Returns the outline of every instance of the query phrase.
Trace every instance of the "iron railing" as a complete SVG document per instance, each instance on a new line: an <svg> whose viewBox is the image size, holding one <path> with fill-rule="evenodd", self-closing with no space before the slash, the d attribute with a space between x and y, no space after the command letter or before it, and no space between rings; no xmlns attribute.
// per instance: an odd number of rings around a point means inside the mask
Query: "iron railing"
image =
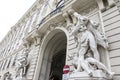
<svg viewBox="0 0 120 80"><path fill-rule="evenodd" d="M63 5L60 6L47 15L47 16L40 21L39 26L41 25L47 20L54 15L62 11L60 10L65 6Z"/></svg>

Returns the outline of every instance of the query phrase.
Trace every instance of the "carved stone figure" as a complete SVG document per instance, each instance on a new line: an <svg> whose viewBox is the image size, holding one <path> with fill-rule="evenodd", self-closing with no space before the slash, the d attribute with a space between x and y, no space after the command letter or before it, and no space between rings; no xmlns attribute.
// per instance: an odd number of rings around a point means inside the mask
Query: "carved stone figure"
<svg viewBox="0 0 120 80"><path fill-rule="evenodd" d="M108 44L107 38L106 38L104 34L100 33L97 29L99 27L99 23L96 22L91 20L88 20L87 29L94 35L97 45L99 45L104 48L107 49L109 47Z"/></svg>
<svg viewBox="0 0 120 80"><path fill-rule="evenodd" d="M16 77L20 78L20 79L24 78L24 77L26 73L26 68L28 65L28 55L29 51L30 50L26 49L25 50L16 60Z"/></svg>
<svg viewBox="0 0 120 80"><path fill-rule="evenodd" d="M89 68L88 64L86 60L79 60L79 58L77 54L74 54L73 64L74 66L74 72L81 72L83 68L90 76L92 76L92 72ZM78 65L78 63L79 63L79 64Z"/></svg>
<svg viewBox="0 0 120 80"><path fill-rule="evenodd" d="M77 72L77 70L76 70L78 66L78 64L81 64L81 70L79 71L82 71L82 69L87 70L85 71L92 72L88 74L92 77L93 76L92 71L95 70L99 69L104 71L104 74L105 72L109 79L111 79L113 77L114 73L114 72L109 71L104 64L94 58L93 57L91 49L90 51L89 49L85 55L85 59L84 57L85 60L83 62L77 63L79 62L79 58L77 54L75 53L73 57L74 59L73 58L73 63L72 63L74 66L74 72Z"/></svg>
<svg viewBox="0 0 120 80"><path fill-rule="evenodd" d="M4 79L2 80L13 80L10 73L8 72L4 74Z"/></svg>
<svg viewBox="0 0 120 80"><path fill-rule="evenodd" d="M90 69L94 69L96 68L92 68L94 65L97 69L102 69L105 73L109 75L108 77L111 78L112 78L112 77L114 74L114 72L109 71L105 66L104 64L94 58L93 59L92 52L91 50L88 50L87 54L85 56L85 60L90 68ZM92 66L92 65L93 65L93 66Z"/></svg>
<svg viewBox="0 0 120 80"><path fill-rule="evenodd" d="M78 20L76 25L75 26L75 27L72 32L72 34L76 34L75 35L77 34L78 41L79 45L78 44L79 50L78 54L79 53L78 63L77 67L76 72L79 72L81 69L81 67L88 72L89 75L93 74L92 73L89 68L86 64L85 59L84 61L84 56L89 48L91 48L92 52L93 50L94 56L97 60L101 60L99 58L99 54L97 49L97 45L95 41L95 39L93 35L90 31L87 30L86 24L88 23L88 19L85 17L83 17L77 13L72 14L78 19L76 20Z"/></svg>
<svg viewBox="0 0 120 80"><path fill-rule="evenodd" d="M100 33L97 29L97 28L99 24L88 19L87 17L83 16L82 16L76 12L72 11L68 11L69 14L77 18L77 20L76 24L73 25L75 26L71 32L71 34L75 36L76 38L77 36L77 40L76 40L78 43L78 60L77 57L73 60L77 60L77 63L75 63L75 68L76 66L75 72L79 72L83 70L85 70L88 74L88 75L92 76L92 69L93 69L90 65L90 64L94 64L99 70L99 68L103 69L106 73L112 76L114 74L108 70L107 69L100 61L100 57L99 54L100 56L98 49L97 50L98 45L99 45L106 49L107 48L108 48L107 40L106 39L104 35L100 34ZM89 54L89 49L92 53L92 56L94 57L89 57L85 58L85 56L88 52Z"/></svg>
<svg viewBox="0 0 120 80"><path fill-rule="evenodd" d="M79 15L78 13L74 13L74 16L77 17L77 21L78 19L76 26L72 32L73 34L76 33L77 33L78 37L78 42L80 43L79 47L81 50L79 51L84 50L84 53L83 54L87 52L86 51L88 50L89 47L93 52L94 56L97 60L100 60L99 57L100 59L99 54L99 53L97 49L97 45L94 35L93 36L92 32L90 32L87 28L88 18L84 16ZM83 53L79 52L80 53L82 54Z"/></svg>

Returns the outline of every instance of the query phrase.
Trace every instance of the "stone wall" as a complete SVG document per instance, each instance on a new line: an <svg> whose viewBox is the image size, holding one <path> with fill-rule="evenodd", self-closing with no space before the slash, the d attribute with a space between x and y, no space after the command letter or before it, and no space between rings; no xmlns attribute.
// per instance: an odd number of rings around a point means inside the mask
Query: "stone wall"
<svg viewBox="0 0 120 80"><path fill-rule="evenodd" d="M24 44L23 38L25 38L28 34L29 33L36 27L37 16L39 15L39 10L40 12L39 8L36 8L38 7L34 5L39 5L35 3L23 16L11 29L2 41L1 40L0 46L1 50L0 48L0 76L1 76L0 80L2 79L5 73L10 72L12 75L13 78L15 74L15 65L16 55L19 54L23 53L23 49L26 48L22 45ZM27 75L28 79L32 79L33 74L32 70L33 72L35 68L36 60L37 56L34 56L36 53L37 55L36 50L39 50L36 48L40 48L38 46L36 47L37 46L33 47L31 48L35 48L31 50L33 51L30 51L29 58L32 57L33 57L30 62L30 67L28 69L29 74ZM32 73L32 77L31 75Z"/></svg>
<svg viewBox="0 0 120 80"><path fill-rule="evenodd" d="M109 46L110 44L109 51L110 58L111 68L114 73L115 71L115 80L118 80L120 77L120 70L119 72L120 66L120 62L119 64L120 58L120 15L119 8L116 6L115 6L111 8L102 13L104 27L107 38L108 36Z"/></svg>
<svg viewBox="0 0 120 80"><path fill-rule="evenodd" d="M27 80L33 80L34 75L36 67L38 60L37 62L39 53L40 46L31 46L31 50L29 54L29 65L26 77L27 77Z"/></svg>
<svg viewBox="0 0 120 80"><path fill-rule="evenodd" d="M31 34L35 34L33 32L37 29L38 29L40 22L46 15L50 21L50 17L47 16L51 11L49 8L47 11L49 13L44 14L44 13L45 12L40 10L44 10L44 2L38 0L38 2L33 5L28 11L18 22L15 26L13 26L9 32L0 44L0 77L4 76L2 75L9 71L14 75L15 63L15 59L17 54L21 54L22 53L24 48L27 47L29 47L30 51L28 57L29 61L29 65L27 71L27 76L26 74L27 80L33 80L34 77L35 78L35 75L40 75L35 72L37 70L38 60L39 60L38 55L40 55L39 51L41 47L40 46L35 44L36 40ZM109 45L110 45L109 50L109 54L110 58L111 70L116 73L115 74L114 80L118 80L120 77L120 70L119 72L120 66L120 62L119 64L120 58L120 2L119 0L115 0L115 6L110 7L105 10L101 12L97 6L97 4L93 2L90 3L95 6L87 6L80 11L81 10L76 11L83 15L87 16L91 19L100 22L100 28L101 26L103 30L104 28L103 32L105 31L106 36L108 37ZM67 34L69 38L68 37L67 51L69 55L70 56L74 53L78 52L77 51L77 43L75 40L73 35L71 35ZM70 57L67 57L66 64L71 65ZM44 25L39 29L43 29L44 32L46 28L49 28ZM76 10L79 9L79 5L78 4L77 8L74 6L72 7L76 8ZM26 41L30 42L30 44L25 42ZM53 15L52 15L53 17L55 16ZM26 44L25 45L25 46L22 45ZM42 16L43 13L44 15ZM44 27L45 29L42 28ZM30 35L30 40L29 38ZM52 3L51 1L50 3ZM64 10L63 11L64 13ZM52 22L52 19L51 20ZM49 24L49 21L48 22ZM47 25L48 27L48 24Z"/></svg>
<svg viewBox="0 0 120 80"><path fill-rule="evenodd" d="M0 80L3 79L5 73L6 74L7 72L11 72L9 73L12 74L13 77L15 74L15 65L16 57L19 57L17 56L23 52L23 49L19 49L21 50L17 51L17 53L13 53L13 54L1 60L0 63L1 64L0 67L0 73L1 79Z"/></svg>

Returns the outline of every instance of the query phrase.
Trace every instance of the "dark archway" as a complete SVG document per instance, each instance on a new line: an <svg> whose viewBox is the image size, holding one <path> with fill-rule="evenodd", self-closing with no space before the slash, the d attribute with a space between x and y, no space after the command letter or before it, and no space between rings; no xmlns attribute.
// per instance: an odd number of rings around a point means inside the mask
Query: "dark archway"
<svg viewBox="0 0 120 80"><path fill-rule="evenodd" d="M51 65L50 76L50 80L62 80L63 68L65 64L66 54L66 50L62 50L60 51L53 56Z"/></svg>

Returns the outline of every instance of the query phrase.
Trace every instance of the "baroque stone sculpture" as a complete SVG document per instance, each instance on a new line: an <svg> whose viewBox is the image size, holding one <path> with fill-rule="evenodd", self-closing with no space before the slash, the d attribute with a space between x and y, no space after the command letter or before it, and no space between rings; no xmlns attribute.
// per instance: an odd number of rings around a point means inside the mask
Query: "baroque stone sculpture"
<svg viewBox="0 0 120 80"><path fill-rule="evenodd" d="M75 68L74 72L77 72L86 71L91 78L93 75L93 70L97 70L102 69L105 73L109 75L109 76L111 79L114 73L108 70L103 63L100 62L100 54L97 47L99 46L97 45L99 45L104 48L107 49L108 47L108 45L106 37L100 33L97 29L97 28L99 25L98 23L91 20L85 16L83 16L79 14L78 13L71 10L67 12L72 16L76 17L77 21L73 28L71 32L71 34L75 36L77 40L74 41L77 41L78 45L78 53L75 53L73 60L74 59L73 65Z"/></svg>
<svg viewBox="0 0 120 80"><path fill-rule="evenodd" d="M4 74L4 76L3 80L13 80L10 73L8 72Z"/></svg>
<svg viewBox="0 0 120 80"><path fill-rule="evenodd" d="M28 62L28 56L29 50L27 49L25 49L23 53L16 59L16 78L19 80L24 80L25 78L26 73L26 69L29 63Z"/></svg>

